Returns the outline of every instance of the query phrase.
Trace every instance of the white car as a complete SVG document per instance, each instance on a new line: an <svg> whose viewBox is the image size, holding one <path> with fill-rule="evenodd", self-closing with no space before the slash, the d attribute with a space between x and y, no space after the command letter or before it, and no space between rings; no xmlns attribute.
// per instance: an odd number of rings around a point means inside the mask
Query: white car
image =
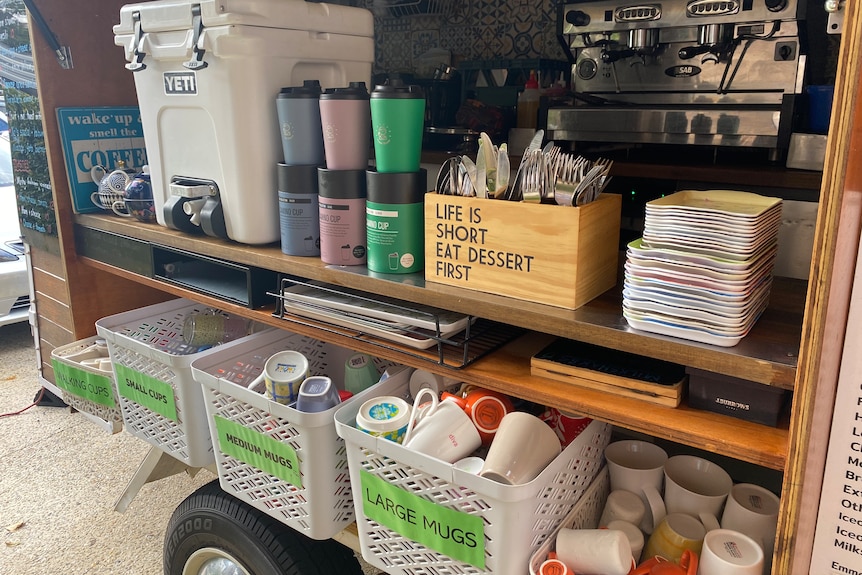
<svg viewBox="0 0 862 575"><path fill-rule="evenodd" d="M0 326L28 320L30 304L30 278L21 237L14 182L12 172L9 140L0 136Z"/></svg>

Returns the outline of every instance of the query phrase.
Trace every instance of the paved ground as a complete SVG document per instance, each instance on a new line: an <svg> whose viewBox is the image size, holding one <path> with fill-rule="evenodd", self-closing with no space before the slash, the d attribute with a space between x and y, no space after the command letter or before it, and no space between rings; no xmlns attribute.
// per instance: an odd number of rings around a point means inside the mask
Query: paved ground
<svg viewBox="0 0 862 575"><path fill-rule="evenodd" d="M18 415L0 418L0 530L4 542L0 549L0 575L157 575L162 573L162 539L170 514L182 499L198 487L216 477L204 470L194 478L181 474L146 485L123 514L115 512L113 507L148 450L150 445L124 432L112 436L78 413L72 413L68 408L34 407ZM0 328L0 414L16 411L30 404L40 387L37 378L35 350L27 322Z"/></svg>

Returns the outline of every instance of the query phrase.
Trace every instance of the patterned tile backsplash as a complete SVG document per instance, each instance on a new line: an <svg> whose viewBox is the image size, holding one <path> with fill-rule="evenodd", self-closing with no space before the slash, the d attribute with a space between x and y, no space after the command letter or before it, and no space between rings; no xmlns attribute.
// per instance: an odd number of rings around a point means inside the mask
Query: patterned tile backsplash
<svg viewBox="0 0 862 575"><path fill-rule="evenodd" d="M354 0L355 4L371 9L375 15L375 37L376 51L374 72L412 72L422 76L430 75L438 64L443 63L455 65L464 60L501 59L566 59L556 37L556 0Z"/></svg>

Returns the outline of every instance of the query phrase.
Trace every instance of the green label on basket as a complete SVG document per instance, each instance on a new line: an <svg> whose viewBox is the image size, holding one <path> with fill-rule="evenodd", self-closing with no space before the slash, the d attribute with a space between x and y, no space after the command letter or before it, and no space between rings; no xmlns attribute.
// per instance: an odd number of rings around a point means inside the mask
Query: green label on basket
<svg viewBox="0 0 862 575"><path fill-rule="evenodd" d="M168 384L152 377L129 368L120 364L115 364L115 370L117 378L117 389L119 394L129 400L139 404L157 413L174 422L179 422L177 413L176 400L172 387Z"/></svg>
<svg viewBox="0 0 862 575"><path fill-rule="evenodd" d="M453 510L431 502L401 489L361 469L360 472L364 515L384 526L433 550L481 569L485 569L485 550L484 523L482 517Z"/></svg>
<svg viewBox="0 0 862 575"><path fill-rule="evenodd" d="M217 415L214 418L216 425L220 450L226 454L283 480L302 490L302 482L298 458L294 449L289 445Z"/></svg>
<svg viewBox="0 0 862 575"><path fill-rule="evenodd" d="M55 382L57 386L74 395L113 409L116 405L113 395L111 378L105 376L86 371L52 359L52 365L55 375Z"/></svg>

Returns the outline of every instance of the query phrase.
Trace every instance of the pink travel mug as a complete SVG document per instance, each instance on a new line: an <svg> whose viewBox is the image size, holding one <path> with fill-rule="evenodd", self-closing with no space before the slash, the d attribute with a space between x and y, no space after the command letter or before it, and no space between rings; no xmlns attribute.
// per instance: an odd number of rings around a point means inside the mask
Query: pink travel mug
<svg viewBox="0 0 862 575"><path fill-rule="evenodd" d="M368 165L371 136L370 96L364 82L351 82L348 87L329 90L321 94L319 103L327 168L331 170L365 170Z"/></svg>

